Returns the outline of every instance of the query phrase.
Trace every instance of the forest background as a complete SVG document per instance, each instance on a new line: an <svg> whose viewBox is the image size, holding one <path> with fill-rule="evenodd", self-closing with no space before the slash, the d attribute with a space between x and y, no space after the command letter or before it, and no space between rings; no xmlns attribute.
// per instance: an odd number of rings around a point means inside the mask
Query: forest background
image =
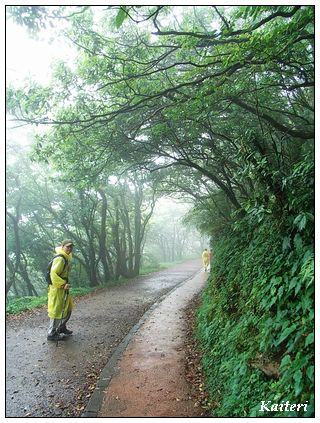
<svg viewBox="0 0 320 423"><path fill-rule="evenodd" d="M37 37L51 26L52 38L63 37L75 51L75 61L57 61L53 64L51 80L45 84L30 80L20 87L8 85L7 110L21 124L34 124L37 130L33 138L32 162L11 143L14 160L7 165L7 293L37 295L36 283L58 238L71 237L77 245L75 267L78 282L94 287L120 277L139 275L146 237L157 197L175 194L194 203L185 220L210 239L214 254L213 266L198 314L197 326L212 414L219 416L259 416L259 405L254 398L301 403L308 401L308 411L271 412L270 415L309 416L313 414L314 390L314 6L261 6L200 6L179 8L175 6L128 6L80 7L9 6L7 14ZM160 233L156 227L152 240ZM185 242L187 231L180 237Z"/></svg>

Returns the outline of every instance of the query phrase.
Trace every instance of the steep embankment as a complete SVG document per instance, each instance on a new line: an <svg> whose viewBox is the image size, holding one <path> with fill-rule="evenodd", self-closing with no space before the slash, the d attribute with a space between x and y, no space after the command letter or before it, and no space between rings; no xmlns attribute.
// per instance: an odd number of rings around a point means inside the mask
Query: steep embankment
<svg viewBox="0 0 320 423"><path fill-rule="evenodd" d="M270 216L260 223L253 226L249 219L241 222L241 230L232 230L219 238L214 245L214 263L208 286L204 294L202 305L198 312L198 333L204 353L203 364L214 416L309 416L313 414L314 391L314 335L313 330L314 308L314 261L312 235L313 231L312 215L308 213L301 213L295 217L288 218L280 222ZM303 406L299 412L291 411L260 411L262 400L280 404L287 401L291 404L303 403L308 405L306 412Z"/></svg>

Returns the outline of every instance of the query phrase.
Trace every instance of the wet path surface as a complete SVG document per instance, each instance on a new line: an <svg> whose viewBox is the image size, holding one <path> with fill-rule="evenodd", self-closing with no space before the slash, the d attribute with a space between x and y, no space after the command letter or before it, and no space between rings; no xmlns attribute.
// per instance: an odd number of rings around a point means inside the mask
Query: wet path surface
<svg viewBox="0 0 320 423"><path fill-rule="evenodd" d="M185 307L189 306L190 302L205 286L207 274L200 271L196 276L188 280L173 291L153 310L133 337L117 365L118 370L104 391L102 396L103 400L98 413L98 417L201 417L203 409L194 407L191 388L185 377L185 353L184 346L186 329L188 325L184 319L185 315ZM90 418L90 403L86 415Z"/></svg>
<svg viewBox="0 0 320 423"><path fill-rule="evenodd" d="M27 313L21 318L8 320L6 326L6 417L52 417L81 416L95 387L96 379L114 352L117 346L155 301L183 281L193 276L201 267L201 260L192 260L169 269L136 279L117 286L108 288L76 301L69 327L75 334L57 345L46 340L46 333L48 322L46 308L42 308L32 313Z"/></svg>

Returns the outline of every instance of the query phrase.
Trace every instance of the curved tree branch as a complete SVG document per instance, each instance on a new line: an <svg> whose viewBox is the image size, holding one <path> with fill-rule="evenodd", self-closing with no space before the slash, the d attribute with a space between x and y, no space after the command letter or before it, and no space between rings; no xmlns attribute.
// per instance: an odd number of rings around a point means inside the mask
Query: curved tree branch
<svg viewBox="0 0 320 423"><path fill-rule="evenodd" d="M228 98L235 104L255 115L260 117L272 125L276 129L284 133L298 138L305 139L314 139L314 132L306 131L301 131L294 129L289 128L278 122L272 117L264 113L259 112L253 107L247 104L240 99L233 97Z"/></svg>

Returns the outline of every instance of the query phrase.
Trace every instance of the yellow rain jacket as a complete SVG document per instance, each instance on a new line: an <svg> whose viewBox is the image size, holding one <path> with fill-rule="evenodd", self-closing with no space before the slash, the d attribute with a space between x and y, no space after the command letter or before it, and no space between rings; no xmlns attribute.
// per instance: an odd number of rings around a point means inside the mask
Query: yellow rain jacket
<svg viewBox="0 0 320 423"><path fill-rule="evenodd" d="M203 250L202 257L203 265L206 266L210 265L209 264L209 251L205 250L204 252Z"/></svg>
<svg viewBox="0 0 320 423"><path fill-rule="evenodd" d="M63 257L56 257L53 262L50 273L52 284L48 288L48 314L49 318L58 319L64 318L70 313L73 308L73 301L69 294L67 295L66 304L65 304L63 316L62 315L62 310L63 306L64 298L66 292L63 288L63 286L67 281L68 276L70 269L70 264L72 257L72 253L68 254L63 251L62 247L55 248L56 254L62 254L67 260L67 264L64 270L65 261Z"/></svg>

